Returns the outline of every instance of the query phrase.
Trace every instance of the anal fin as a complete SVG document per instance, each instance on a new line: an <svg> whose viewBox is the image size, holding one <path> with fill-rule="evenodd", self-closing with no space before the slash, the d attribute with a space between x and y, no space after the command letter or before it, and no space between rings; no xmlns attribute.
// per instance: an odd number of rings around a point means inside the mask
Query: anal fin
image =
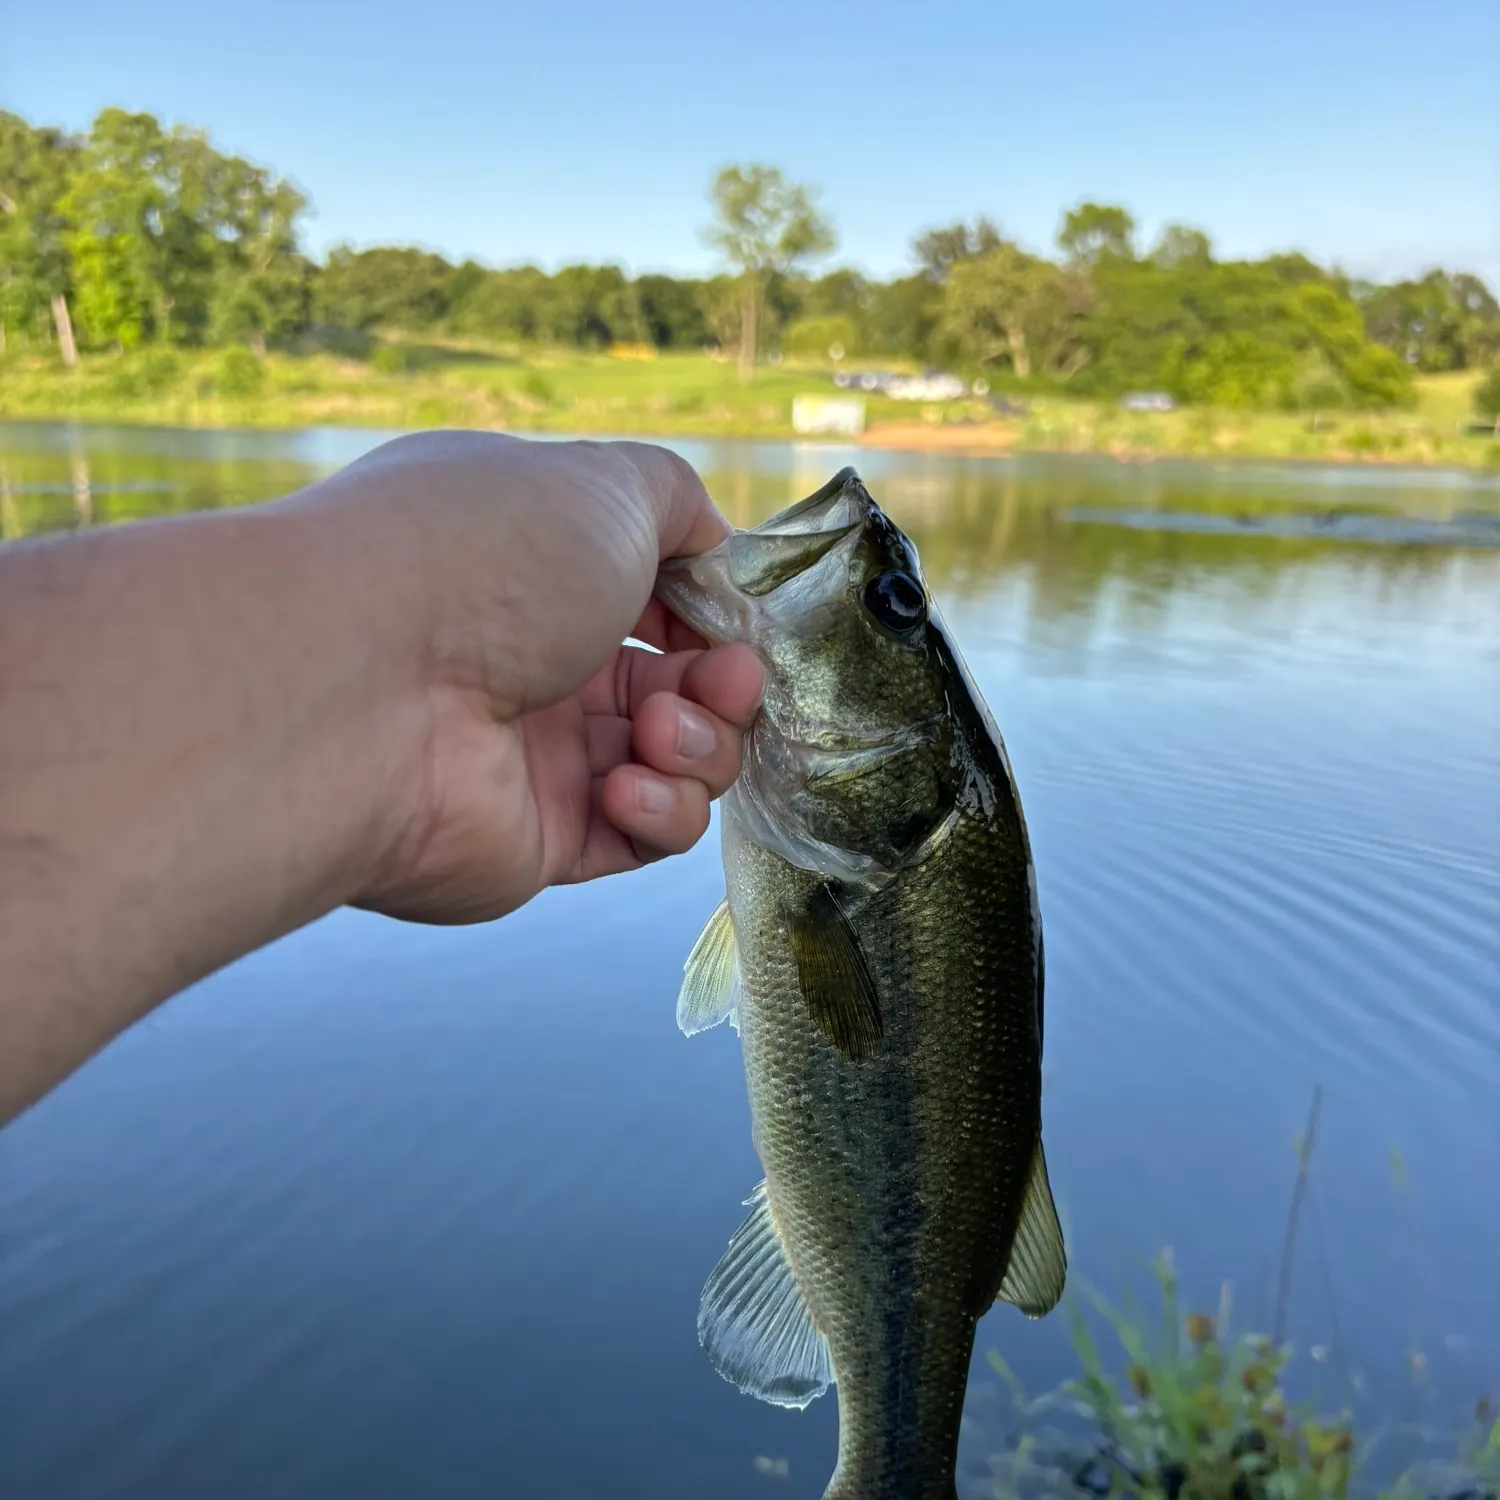
<svg viewBox="0 0 1500 1500"><path fill-rule="evenodd" d="M766 1183L761 1181L746 1201L751 1211L732 1238L728 1248L703 1289L698 1319L699 1339L719 1374L743 1391L773 1404L802 1408L825 1391L834 1378L826 1340L815 1328L772 1218Z"/></svg>
<svg viewBox="0 0 1500 1500"><path fill-rule="evenodd" d="M1015 1304L1027 1317L1040 1318L1053 1309L1061 1298L1066 1278L1066 1254L1061 1228L1050 1189L1042 1144L1038 1139L1032 1160L1021 1212L1008 1263L996 1300Z"/></svg>

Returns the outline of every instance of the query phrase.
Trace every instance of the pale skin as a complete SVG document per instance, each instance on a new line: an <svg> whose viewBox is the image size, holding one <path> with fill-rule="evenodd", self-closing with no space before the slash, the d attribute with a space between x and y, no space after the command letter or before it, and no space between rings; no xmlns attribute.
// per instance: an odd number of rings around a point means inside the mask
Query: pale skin
<svg viewBox="0 0 1500 1500"><path fill-rule="evenodd" d="M534 443L493 434L446 432L396 439L323 482L269 505L106 530L0 549L0 1126L28 1107L120 1032L181 989L244 954L345 904L425 923L467 923L503 916L545 888L621 872L690 847L707 829L710 804L738 775L741 741L764 688L760 661L743 645L712 649L650 598L659 561L707 549L728 532L690 467L663 449L632 443ZM665 654L621 645L631 635Z"/></svg>

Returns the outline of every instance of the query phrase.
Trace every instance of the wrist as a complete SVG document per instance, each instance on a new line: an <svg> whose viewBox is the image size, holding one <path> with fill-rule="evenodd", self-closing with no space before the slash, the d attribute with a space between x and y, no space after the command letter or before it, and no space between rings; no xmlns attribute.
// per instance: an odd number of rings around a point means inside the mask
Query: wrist
<svg viewBox="0 0 1500 1500"><path fill-rule="evenodd" d="M293 645L285 681L288 810L307 836L306 867L317 885L310 898L324 911L357 900L410 839L414 812L422 800L430 732L429 686L433 608L426 585L431 573L395 509L313 488L259 513L272 568L286 580L281 597L287 611L277 631Z"/></svg>

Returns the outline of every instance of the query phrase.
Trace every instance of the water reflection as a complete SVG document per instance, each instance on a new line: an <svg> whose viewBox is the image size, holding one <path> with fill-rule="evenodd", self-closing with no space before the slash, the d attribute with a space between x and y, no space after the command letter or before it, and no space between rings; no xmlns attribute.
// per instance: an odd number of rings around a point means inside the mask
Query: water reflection
<svg viewBox="0 0 1500 1500"><path fill-rule="evenodd" d="M1295 577L1310 568L1337 570L1350 585L1385 595L1394 608L1411 588L1443 588L1456 571L1489 573L1485 556L1500 550L1500 479L1445 472L1167 463L1127 466L1094 459L970 459L872 452L832 445L686 442L675 445L698 465L717 504L735 526L754 525L852 462L917 543L929 578L945 597L980 597L995 589L1024 592L1035 620L1055 623L1078 616L1085 631L1107 610L1123 606L1148 619L1163 596L1213 577L1251 628L1285 622L1300 593ZM391 434L330 429L296 433L190 432L13 424L0 428L0 522L11 539L91 524L247 504L285 494L354 458Z"/></svg>
<svg viewBox="0 0 1500 1500"><path fill-rule="evenodd" d="M75 516L75 522L78 527L86 527L93 523L94 514L88 457L83 447L79 445L73 447L70 453L70 467Z"/></svg>

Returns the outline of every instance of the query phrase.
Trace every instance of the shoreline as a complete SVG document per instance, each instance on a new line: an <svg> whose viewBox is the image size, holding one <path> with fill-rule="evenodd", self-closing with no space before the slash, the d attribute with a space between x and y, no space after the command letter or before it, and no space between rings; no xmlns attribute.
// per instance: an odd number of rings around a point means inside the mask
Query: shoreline
<svg viewBox="0 0 1500 1500"><path fill-rule="evenodd" d="M1447 459L1423 459L1402 453L1300 453L1289 451L1240 452L1219 450L1168 451L1119 443L1087 448L1025 444L981 429L968 435L962 427L915 430L923 424L903 424L866 433L859 445L879 451L945 454L956 457L994 458L1016 456L1097 458L1132 465L1179 461L1243 464L1266 463L1326 468L1397 469L1450 474L1500 481L1500 442L1496 442L1496 463L1465 463Z"/></svg>
<svg viewBox="0 0 1500 1500"><path fill-rule="evenodd" d="M1450 455L1428 458L1407 452L1294 451L1289 447L1239 451L1215 445L1182 449L1154 448L1121 441L1076 445L1027 442L1018 420L990 423L944 424L917 421L876 423L857 438L797 433L787 424L751 424L702 430L680 423L407 423L387 420L383 414L339 413L334 421L312 413L300 420L259 419L253 410L236 411L232 417L173 414L46 412L8 413L0 409L0 431L7 426L53 426L153 428L194 431L287 432L327 430L408 432L458 426L513 435L704 442L765 442L971 458L1049 457L1101 459L1136 466L1175 461L1237 465L1272 463L1331 469L1405 470L1500 482L1500 441L1496 441L1491 461L1463 462Z"/></svg>
<svg viewBox="0 0 1500 1500"><path fill-rule="evenodd" d="M1135 465L1168 458L1213 462L1250 461L1449 471L1479 476L1500 475L1500 438L1464 432L1474 384L1472 375L1420 377L1414 404L1400 409L1316 413L1182 406L1163 412L1128 412L1114 400L1042 392L1025 396L1025 411L1002 415L976 397L940 403L903 402L877 392L864 398L860 433L798 433L792 419L798 400L829 388L827 370L791 365L762 369L744 383L732 367L705 356L681 354L632 365L603 354L549 352L480 356L417 370L392 371L328 354L251 356L246 350L155 351L92 357L72 371L34 359L0 359L0 420L186 428L290 431L329 427L394 431L464 428L517 433L702 441L822 444L874 451L995 458L1032 454L1092 456Z"/></svg>

